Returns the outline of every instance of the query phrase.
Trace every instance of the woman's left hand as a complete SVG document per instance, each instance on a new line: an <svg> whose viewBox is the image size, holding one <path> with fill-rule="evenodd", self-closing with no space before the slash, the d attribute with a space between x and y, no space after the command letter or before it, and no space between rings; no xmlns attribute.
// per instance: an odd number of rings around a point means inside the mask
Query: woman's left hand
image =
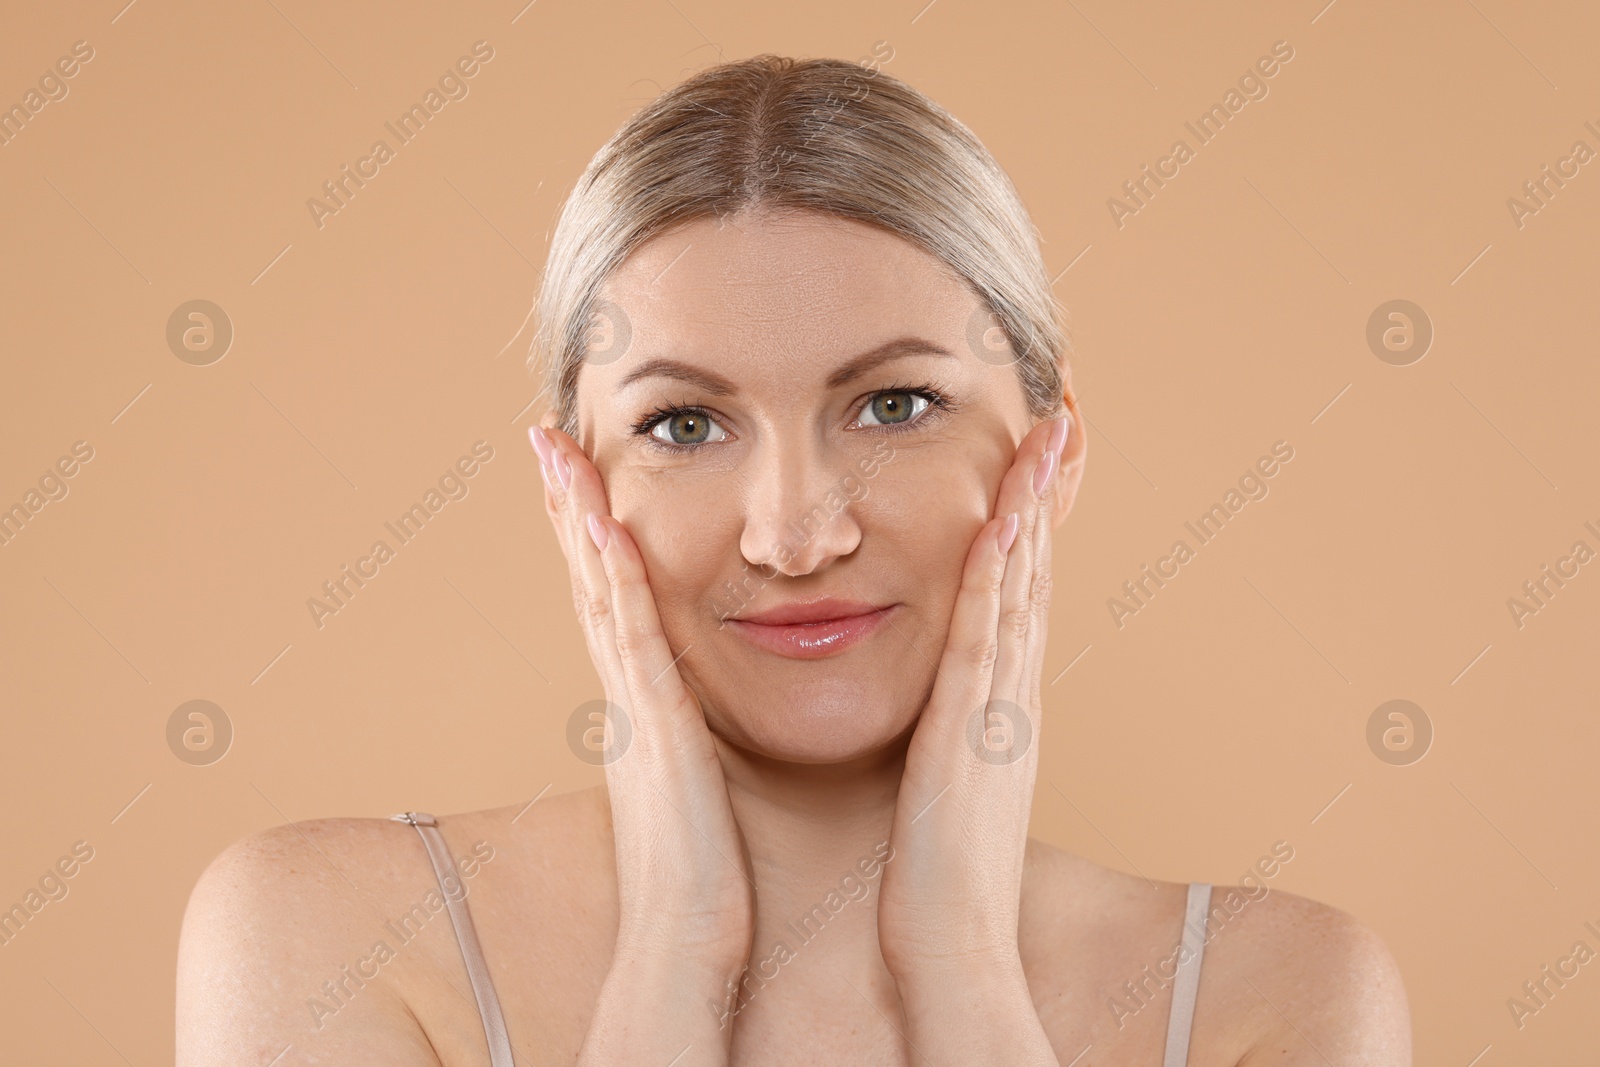
<svg viewBox="0 0 1600 1067"><path fill-rule="evenodd" d="M881 955L902 987L993 977L1009 981L1019 979L1018 925L1021 886L1037 764L1041 708L1040 682L1050 596L1052 493L1070 426L1071 415L1036 425L1024 439L1000 488L993 518L980 529L968 553L933 691L910 740L880 891L878 925Z"/></svg>

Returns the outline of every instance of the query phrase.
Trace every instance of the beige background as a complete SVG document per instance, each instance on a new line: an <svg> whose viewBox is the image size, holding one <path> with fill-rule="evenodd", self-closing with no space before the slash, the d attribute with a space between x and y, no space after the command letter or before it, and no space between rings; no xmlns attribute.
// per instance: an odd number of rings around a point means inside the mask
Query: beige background
<svg viewBox="0 0 1600 1067"><path fill-rule="evenodd" d="M1058 296L1071 310L1092 455L1077 510L1060 536L1034 834L1110 865L1160 878L1232 883L1279 839L1296 851L1272 885L1346 908L1383 934L1405 972L1420 1064L1591 1064L1600 1042L1600 962L1591 963L1519 1030L1505 1002L1600 923L1595 788L1600 562L1590 562L1519 628L1506 602L1581 540L1600 552L1593 329L1600 163L1589 163L1519 228L1506 202L1581 140L1600 152L1600 11L1585 3L1140 4L663 2L325 6L292 0L224 5L117 0L93 5L8 5L0 48L0 104L9 107L81 39L95 54L0 152L1 508L20 502L79 440L94 454L0 551L3 609L0 906L16 904L78 840L95 855L0 953L5 1062L146 1065L171 1060L175 943L189 887L227 843L268 825L323 816L480 809L599 782L563 742L571 709L599 694L537 491L523 328L558 203L601 141L636 108L701 66L763 51L860 59L887 41L887 71L922 89L970 124L1014 177L1039 227ZM456 99L319 230L305 204L480 39L495 53ZM320 630L305 604L482 439L494 450L469 487ZM1280 439L1295 450L1269 486L1120 630L1106 604ZM1159 156L1280 39L1295 57L1121 229L1106 202ZM1365 341L1369 315L1393 298L1416 302L1437 331L1424 358L1404 367L1380 361ZM167 747L167 719L194 698L219 704L236 733L223 760L191 766ZM1392 766L1368 748L1368 717L1396 697L1419 704L1436 734L1423 760ZM168 317L195 298L216 302L236 329L224 359L194 367L167 346Z"/></svg>

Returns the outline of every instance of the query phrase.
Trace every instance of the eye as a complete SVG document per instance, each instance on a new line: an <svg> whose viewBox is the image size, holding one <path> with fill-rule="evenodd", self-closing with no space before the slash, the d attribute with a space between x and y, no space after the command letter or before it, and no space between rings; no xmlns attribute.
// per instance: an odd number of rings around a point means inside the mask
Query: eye
<svg viewBox="0 0 1600 1067"><path fill-rule="evenodd" d="M920 415L930 404L930 398L917 392L905 391L885 391L874 395L864 407L859 419L863 425L894 425L908 422Z"/></svg>
<svg viewBox="0 0 1600 1067"><path fill-rule="evenodd" d="M720 441L726 438L726 432L702 411L694 409L685 409L666 414L648 428L648 435L666 445L689 447Z"/></svg>

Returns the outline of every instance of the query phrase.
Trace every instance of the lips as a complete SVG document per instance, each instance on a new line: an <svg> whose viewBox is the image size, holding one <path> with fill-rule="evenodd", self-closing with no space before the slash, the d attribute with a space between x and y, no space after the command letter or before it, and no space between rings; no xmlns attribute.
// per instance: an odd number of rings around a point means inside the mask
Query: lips
<svg viewBox="0 0 1600 1067"><path fill-rule="evenodd" d="M758 647L790 658L813 659L835 655L863 641L882 626L898 605L890 605L880 608L870 604L833 598L822 598L817 600L783 605L765 611L727 620L729 628Z"/></svg>
<svg viewBox="0 0 1600 1067"><path fill-rule="evenodd" d="M806 601L796 601L775 607L765 611L737 616L738 620L759 625L780 626L816 623L860 617L880 610L879 606L867 603L831 597L825 597Z"/></svg>

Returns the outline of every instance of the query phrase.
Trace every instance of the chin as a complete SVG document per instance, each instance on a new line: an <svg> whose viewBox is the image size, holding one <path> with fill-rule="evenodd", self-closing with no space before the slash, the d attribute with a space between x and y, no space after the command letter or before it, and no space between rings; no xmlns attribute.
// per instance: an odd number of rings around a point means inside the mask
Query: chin
<svg viewBox="0 0 1600 1067"><path fill-rule="evenodd" d="M753 685L729 692L721 685L695 686L707 711L708 727L724 741L769 759L804 764L843 763L876 755L901 741L915 722L926 700L916 698L922 687L900 686L885 694L882 670L845 671L821 661L788 665Z"/></svg>

